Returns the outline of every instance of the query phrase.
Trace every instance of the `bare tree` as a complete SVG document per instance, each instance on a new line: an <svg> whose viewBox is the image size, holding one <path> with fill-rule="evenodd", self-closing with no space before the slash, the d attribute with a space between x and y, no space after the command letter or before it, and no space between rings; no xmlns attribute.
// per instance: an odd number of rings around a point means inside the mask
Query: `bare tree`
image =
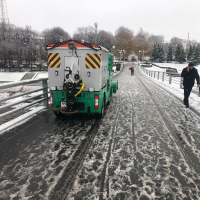
<svg viewBox="0 0 200 200"><path fill-rule="evenodd" d="M61 39L65 41L70 39L70 34L69 36L68 32L64 31L65 30L60 27L56 27L49 29L45 29L42 33L42 35L45 41L46 46L47 44L56 43L60 42Z"/></svg>
<svg viewBox="0 0 200 200"><path fill-rule="evenodd" d="M125 27L122 26L120 27L116 30L114 38L112 43L115 47L116 50L115 51L116 53L115 54L118 58L120 55L119 51L121 50L125 50L124 51L126 55L124 56L127 56L131 54L133 50L134 36L134 35L133 31Z"/></svg>
<svg viewBox="0 0 200 200"><path fill-rule="evenodd" d="M146 32L142 30L144 29L140 29L136 36L135 35L134 42L134 50L135 54L139 57L139 53L140 51L144 52L142 51L146 52L143 54L148 55L150 56L152 53L152 45L148 39L149 38L149 34Z"/></svg>
<svg viewBox="0 0 200 200"><path fill-rule="evenodd" d="M155 50L153 50L156 44L157 45L163 46L164 54L166 54L168 46L169 45L163 45L164 43L164 36L162 35L155 35L151 34L148 38L149 43L150 41L150 46L148 51L148 55L151 55L151 52L153 56L153 51Z"/></svg>
<svg viewBox="0 0 200 200"><path fill-rule="evenodd" d="M83 40L88 43L95 43L95 28L91 26L86 26L88 27L78 27L76 31L73 35L73 39L76 40L80 41ZM105 30L101 30L98 32L97 39L97 44L98 44L110 50L112 46L113 34L111 32L103 31Z"/></svg>
<svg viewBox="0 0 200 200"><path fill-rule="evenodd" d="M76 32L74 32L73 37L74 40L78 40L79 41L83 40L88 43L94 43L95 41L95 28L91 26L86 26L88 27L78 27Z"/></svg>
<svg viewBox="0 0 200 200"><path fill-rule="evenodd" d="M176 46L177 45L182 43L182 39L177 37L172 37L174 38L171 38L170 42L171 44Z"/></svg>
<svg viewBox="0 0 200 200"><path fill-rule="evenodd" d="M110 32L106 32L108 31L101 30L100 32L99 30L98 37L98 44L108 49L109 51L112 47L112 41L114 37L112 33Z"/></svg>
<svg viewBox="0 0 200 200"><path fill-rule="evenodd" d="M2 23L0 25L0 55L1 65L5 65L7 63L8 53L7 55L8 48L6 44L7 44L8 40L8 36L7 31L8 33L8 26L7 28L6 24Z"/></svg>
<svg viewBox="0 0 200 200"><path fill-rule="evenodd" d="M151 34L148 38L148 40L151 44L155 45L153 44L163 44L164 42L164 36L162 35L155 35Z"/></svg>
<svg viewBox="0 0 200 200"><path fill-rule="evenodd" d="M0 30L0 59L2 64L5 65L17 65L19 68L20 64L22 64L27 63L25 64L29 65L41 59L41 54L44 54L45 48L44 40L38 32L31 30L31 27L27 26L26 27L26 28L15 27L14 25L10 25L10 26ZM42 47L42 51L38 51L41 49Z"/></svg>
<svg viewBox="0 0 200 200"><path fill-rule="evenodd" d="M174 55L176 48L178 44L182 44L182 39L177 37L173 37L172 39L171 37L170 43L172 47L172 51Z"/></svg>

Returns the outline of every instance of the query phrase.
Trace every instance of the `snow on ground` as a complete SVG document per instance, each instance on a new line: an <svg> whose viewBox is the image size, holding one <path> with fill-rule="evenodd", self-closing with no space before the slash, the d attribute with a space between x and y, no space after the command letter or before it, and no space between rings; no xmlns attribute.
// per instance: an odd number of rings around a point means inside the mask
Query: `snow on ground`
<svg viewBox="0 0 200 200"><path fill-rule="evenodd" d="M75 183L67 199L71 200L88 199L86 200L97 199L123 199L130 200L135 199L139 200L172 199L199 199L199 174L189 167L172 135L174 134L169 131L158 111L157 105L155 105L136 76L130 77L130 71L126 68L122 71L123 75L119 77L119 89L115 95L113 95L111 103L104 118L101 122L93 142L82 163L81 162L81 156L75 157L79 159L81 167L75 179ZM48 113L44 116L38 115L38 121L33 122L33 127L37 125L41 130L45 130L43 134L37 135L38 139L34 139L32 143L22 150L18 158L11 160L8 164L4 166L0 173L3 178L0 184L2 195L7 199L52 199L50 193L60 192L59 190L53 189L60 179L71 166L72 160L77 150L84 151L84 146L81 148L82 141L90 139L90 129L95 124L95 120L91 119L84 120L75 118L72 120L57 120L49 122ZM144 77L140 77L146 86L148 84L151 91L170 117L175 121L180 130L181 135L188 140L187 147L194 147L194 156L198 159L200 154L195 141L199 141L198 126L199 118L189 121L183 125L181 123L184 116L177 107L168 108L174 98L154 84ZM30 132L30 136L36 134L38 129L31 129L29 126ZM49 123L47 127L43 125ZM161 85L162 81L157 83ZM41 127L38 125L41 121ZM52 126L48 127L51 122ZM70 191L64 190L65 193Z"/></svg>
<svg viewBox="0 0 200 200"><path fill-rule="evenodd" d="M10 72L0 72L0 81L3 82L10 81L8 82L13 81L20 81L23 77L25 74L25 72L14 72L16 73Z"/></svg>
<svg viewBox="0 0 200 200"><path fill-rule="evenodd" d="M173 63L152 63L155 64L161 67L165 67L176 68L179 74L180 73L181 73L183 69L184 68L188 66L188 63L179 64ZM156 71L160 71L164 72L166 70L155 66L151 66L153 67L148 67L149 70ZM199 74L200 74L200 65L194 67L198 70Z"/></svg>
<svg viewBox="0 0 200 200"><path fill-rule="evenodd" d="M41 72L37 74L35 78L35 79L44 78L48 78L48 73L46 72Z"/></svg>
<svg viewBox="0 0 200 200"><path fill-rule="evenodd" d="M35 105L24 109L27 113L24 114L19 116L20 117L15 117L17 118L10 121L8 121L8 120L4 122L0 125L0 135L4 133L4 130L8 129L6 128L17 126L21 124L22 123L24 123L28 120L24 120L34 116L35 114L45 108L41 106L41 103ZM5 105L6 105L19 102L26 99L27 98L33 97L41 94L42 96L42 91L38 91L40 92L36 92L22 96L12 99L5 101L0 103L0 106ZM16 95L14 92L14 94L11 92L0 92L0 100L7 98L13 95ZM13 105L11 108L15 109L20 107L25 106L30 103L26 102L23 102L16 105ZM18 95L22 93L20 92L17 93L17 96ZM8 111L4 111L5 113ZM23 119L23 122L19 122L22 121Z"/></svg>
<svg viewBox="0 0 200 200"><path fill-rule="evenodd" d="M22 96L12 99L11 99L7 101L5 101L5 104L9 104L18 102L25 99L26 98L28 98L36 96L41 94L42 96L43 92L41 91L37 92L36 92ZM3 99L9 97L11 93L10 94L6 92L4 93L0 93L0 99ZM22 105L28 104L26 103L22 103L20 104L14 105L13 108L16 108L21 106ZM18 94L17 92L17 95L22 94L20 91Z"/></svg>
<svg viewBox="0 0 200 200"><path fill-rule="evenodd" d="M154 82L158 84L160 86L172 93L176 96L180 98L181 99L183 99L184 95L184 90L182 89L180 89L180 85L172 82L172 84L170 84L166 81L162 82L162 79L159 79L159 80L156 78L150 77L147 75L141 70L145 75L148 79L150 79ZM189 103L191 108L192 107L200 113L200 98L197 94L191 93L189 99ZM174 64L169 67L171 67L179 69L181 68L180 64ZM196 83L193 88L194 90L198 90L197 85L196 87ZM181 64L183 65L182 68L186 67L185 66L185 64ZM152 69L148 67L147 70L151 70ZM155 67L156 68L160 69L161 68ZM164 62L163 64L165 64ZM167 62L166 64L168 64Z"/></svg>
<svg viewBox="0 0 200 200"><path fill-rule="evenodd" d="M158 111L157 106L162 105L168 116L174 118L175 123L180 121L183 116L177 106L173 107L172 103L175 98L171 96L146 78L140 77L150 89L155 98L158 98L159 105L154 105L151 99L136 76L130 77L130 73L126 67L123 71L123 76L119 76L119 89L116 94L112 98L112 102L108 109L109 109L104 118L93 143L83 163L83 166L77 176L71 193L68 198L69 200L88 199L128 199L146 200L161 199L199 199L197 192L191 187L197 188L198 183L193 180L199 180L199 176L193 175L180 151L171 134ZM193 124L194 120L188 124L196 128ZM186 130L187 124L182 127ZM194 135L188 131L189 135ZM104 187L101 186L103 181Z"/></svg>
<svg viewBox="0 0 200 200"><path fill-rule="evenodd" d="M19 116L20 117L17 117L12 120L5 123L0 126L0 135L4 133L3 132L6 130L7 131L10 129L14 128L17 123L17 127L18 126L24 123L30 119L31 118L35 116L39 112L42 110L46 109L45 108L44 106L38 106L33 108L28 109L32 111L29 112L24 114Z"/></svg>
<svg viewBox="0 0 200 200"><path fill-rule="evenodd" d="M7 98L7 96L8 98L10 94L7 92L0 92L0 100L3 99Z"/></svg>
<svg viewBox="0 0 200 200"><path fill-rule="evenodd" d="M19 81L23 78L26 73L27 72L0 72L0 82L14 82ZM44 78L48 78L48 72L38 72L34 78L35 79Z"/></svg>

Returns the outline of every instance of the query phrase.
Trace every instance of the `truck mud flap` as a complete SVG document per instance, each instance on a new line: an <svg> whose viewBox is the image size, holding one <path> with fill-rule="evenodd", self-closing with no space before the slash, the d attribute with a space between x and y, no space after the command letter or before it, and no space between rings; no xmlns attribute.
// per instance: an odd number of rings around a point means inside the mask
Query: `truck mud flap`
<svg viewBox="0 0 200 200"><path fill-rule="evenodd" d="M112 82L113 93L117 93L116 92L118 89L118 82Z"/></svg>

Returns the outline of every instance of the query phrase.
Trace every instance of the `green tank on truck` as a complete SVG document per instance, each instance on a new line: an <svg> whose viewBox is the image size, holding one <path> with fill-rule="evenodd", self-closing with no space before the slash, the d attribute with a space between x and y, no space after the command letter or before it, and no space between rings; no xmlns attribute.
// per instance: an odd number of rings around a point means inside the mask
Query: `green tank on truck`
<svg viewBox="0 0 200 200"><path fill-rule="evenodd" d="M118 82L113 82L111 73L112 65L113 55L109 53L107 49L99 45L87 43L83 41L69 40L58 43L47 45L48 57L48 71L50 95L50 105L51 109L55 114L56 116L60 116L64 114L83 113L91 113L95 114L100 118L104 117L105 106L110 103L110 100L113 94L117 92L118 86Z"/></svg>

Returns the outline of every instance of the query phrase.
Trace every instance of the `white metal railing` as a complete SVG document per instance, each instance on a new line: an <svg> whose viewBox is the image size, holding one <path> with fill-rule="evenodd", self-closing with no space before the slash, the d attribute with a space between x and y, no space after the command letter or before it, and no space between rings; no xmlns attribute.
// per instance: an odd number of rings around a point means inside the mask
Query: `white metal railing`
<svg viewBox="0 0 200 200"><path fill-rule="evenodd" d="M170 84L175 83L173 84L178 84L182 90L183 87L183 77L182 77L179 75L173 76L173 74L172 73L168 73L159 71L155 71L149 70L142 66L140 66L140 68L144 73L153 78L162 79L162 82L166 81ZM200 98L200 89L199 87L198 95Z"/></svg>
<svg viewBox="0 0 200 200"><path fill-rule="evenodd" d="M16 82L9 83L3 84L0 85L0 92L4 89L13 88L13 87L22 86L35 83L42 82L41 88L27 92L15 95L2 99L0 99L0 103L4 102L5 105L0 106L0 121L4 120L12 115L17 113L18 112L34 105L42 102L43 106L42 105L41 109L35 109L35 113L47 107L48 105L48 83L47 85L48 78L41 78L43 79L28 80ZM5 102L12 99L15 99L22 96L25 97L21 100L12 102L13 103L6 104ZM14 109L11 108L12 106L20 104L31 100L33 102L26 104L25 104L18 107ZM39 94L37 93L37 94L30 97L26 97L29 94L35 93L41 91L41 93ZM0 128L0 132L1 131L6 128ZM34 114L34 110L31 114L32 115ZM8 124L12 124L10 126L14 124L10 123ZM37 100L34 99L38 98L37 99Z"/></svg>

